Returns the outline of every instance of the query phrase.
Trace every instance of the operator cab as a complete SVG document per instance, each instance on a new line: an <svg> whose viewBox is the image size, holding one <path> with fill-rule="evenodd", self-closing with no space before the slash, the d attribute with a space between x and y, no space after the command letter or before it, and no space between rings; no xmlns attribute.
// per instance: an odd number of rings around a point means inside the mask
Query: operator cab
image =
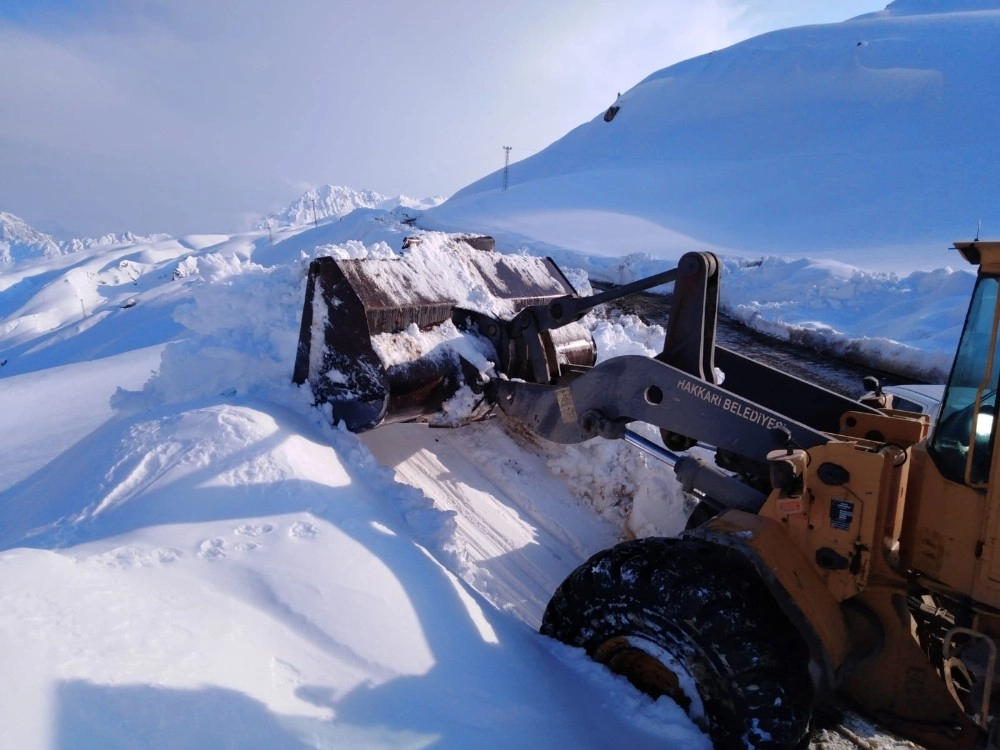
<svg viewBox="0 0 1000 750"><path fill-rule="evenodd" d="M956 247L969 262L979 266L979 272L953 365L943 396L941 410L928 444L928 451L939 471L946 479L977 488L985 488L989 478L997 425L997 394L1000 383L1000 350L997 345L998 323L1000 319L1000 242L974 242L955 242Z"/></svg>

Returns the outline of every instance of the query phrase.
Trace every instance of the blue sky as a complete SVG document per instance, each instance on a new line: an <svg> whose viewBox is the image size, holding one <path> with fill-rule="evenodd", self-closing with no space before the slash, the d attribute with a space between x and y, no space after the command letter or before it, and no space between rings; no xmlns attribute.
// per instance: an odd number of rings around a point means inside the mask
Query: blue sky
<svg viewBox="0 0 1000 750"><path fill-rule="evenodd" d="M592 0L516 0L491 4L457 0L333 0L241 0L120 0L96 2L0 0L0 201L0 209L18 214L37 227L66 235L93 235L113 231L188 233L233 231L317 184L332 183L415 197L450 194L503 165L503 145L511 145L513 162L526 157L603 111L615 97L658 69L775 28L838 21L883 8L886 2L806 0L625 0L615 3Z"/></svg>
<svg viewBox="0 0 1000 750"><path fill-rule="evenodd" d="M59 22L59 18L67 18L90 14L99 8L97 3L75 2L71 0L37 0L33 2L10 0L6 0L0 4L0 18L26 25L46 25Z"/></svg>

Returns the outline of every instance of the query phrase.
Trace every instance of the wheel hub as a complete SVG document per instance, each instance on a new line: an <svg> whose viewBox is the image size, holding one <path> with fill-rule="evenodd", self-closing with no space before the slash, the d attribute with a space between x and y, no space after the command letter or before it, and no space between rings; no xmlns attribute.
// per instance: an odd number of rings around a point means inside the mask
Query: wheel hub
<svg viewBox="0 0 1000 750"><path fill-rule="evenodd" d="M693 719L704 718L704 710L694 677L683 663L667 650L657 644L638 636L614 636L601 643L592 654L593 659L605 665L614 672L625 677L638 689L656 699L662 696L667 696L676 703Z"/></svg>

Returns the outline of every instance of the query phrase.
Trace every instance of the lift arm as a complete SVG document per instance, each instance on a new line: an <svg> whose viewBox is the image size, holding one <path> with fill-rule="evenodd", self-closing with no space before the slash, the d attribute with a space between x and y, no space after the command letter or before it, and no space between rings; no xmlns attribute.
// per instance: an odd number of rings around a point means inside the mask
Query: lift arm
<svg viewBox="0 0 1000 750"><path fill-rule="evenodd" d="M677 432L753 460L765 461L768 452L776 447L772 438L774 430L785 430L793 444L804 449L830 442L827 435L771 409L743 398L722 387L701 380L671 365L648 357L629 355L610 359L577 376L564 385L557 386L499 379L490 383L490 398L507 414L528 426L541 436L555 442L576 443L596 437L621 438L628 422L641 421L672 432Z"/></svg>

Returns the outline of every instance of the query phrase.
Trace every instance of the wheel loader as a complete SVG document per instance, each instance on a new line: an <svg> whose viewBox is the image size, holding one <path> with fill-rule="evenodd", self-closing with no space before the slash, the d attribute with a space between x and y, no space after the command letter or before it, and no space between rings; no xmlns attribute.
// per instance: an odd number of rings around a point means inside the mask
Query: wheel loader
<svg viewBox="0 0 1000 750"><path fill-rule="evenodd" d="M1000 481L995 416L1000 382L1000 242L957 242L954 247L979 271L938 418L893 408L892 396L877 389L855 401L715 345L721 265L712 253L688 252L674 270L590 296L579 296L551 259L496 254L488 241L455 241L450 261L495 298L489 310L463 308L447 288L433 289L418 264L401 259L350 261L319 258L310 265L294 381L308 386L331 419L357 432L402 419L434 422L450 401L470 392L481 411L493 411L548 440L568 445L600 437L625 440L669 464L685 490L699 501L687 528L679 537L633 539L592 556L558 587L545 610L540 632L579 648L653 697L667 696L682 706L719 749L796 747L808 733L813 712L836 698L930 750L997 748L997 640L1000 636ZM654 357L620 355L596 364L594 344L580 317L619 296L670 283L674 286L663 351ZM460 353L440 349L403 361L387 355L385 340L414 325L423 329L450 324L487 352L496 368L485 374ZM635 432L631 423L651 424L660 442Z"/></svg>

